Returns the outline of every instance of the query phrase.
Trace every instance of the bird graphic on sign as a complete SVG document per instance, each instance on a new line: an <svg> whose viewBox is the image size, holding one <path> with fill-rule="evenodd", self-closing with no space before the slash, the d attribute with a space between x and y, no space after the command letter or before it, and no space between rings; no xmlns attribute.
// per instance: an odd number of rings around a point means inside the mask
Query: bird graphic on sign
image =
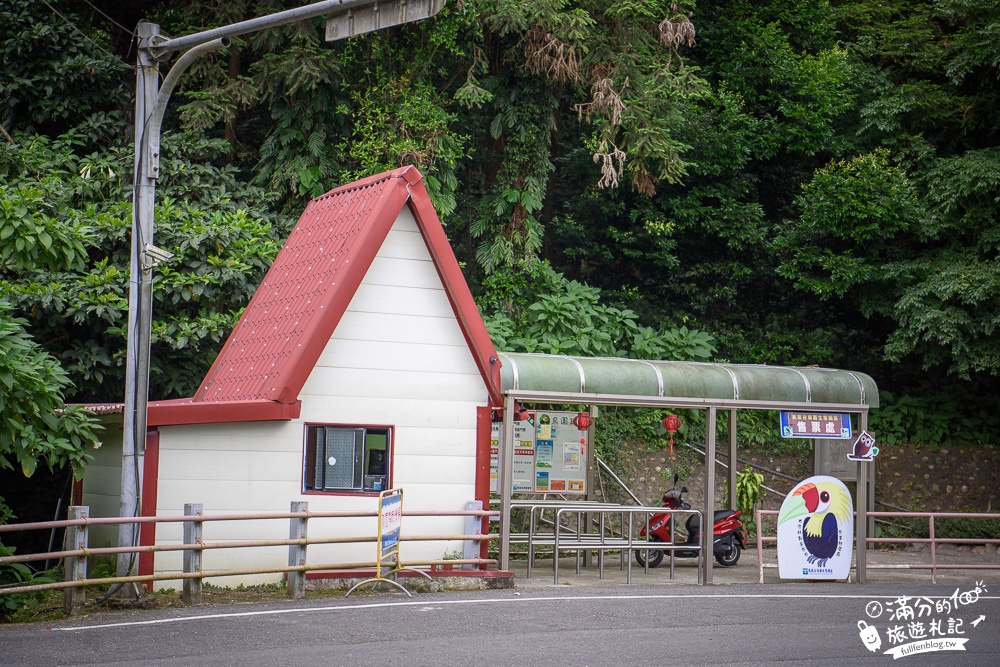
<svg viewBox="0 0 1000 667"><path fill-rule="evenodd" d="M866 431L862 431L855 442L853 448L852 453L848 454L847 458L854 461L864 461L871 462L878 453L880 448L874 446L875 442L875 437Z"/></svg>
<svg viewBox="0 0 1000 667"><path fill-rule="evenodd" d="M845 524L851 519L852 507L850 496L846 493L842 485L826 482L813 483L807 482L793 492L789 498L790 502L783 504L778 520L779 525L793 519L808 515L802 526L802 545L808 553L808 562L821 568L825 566L828 560L837 553L840 539L839 526Z"/></svg>

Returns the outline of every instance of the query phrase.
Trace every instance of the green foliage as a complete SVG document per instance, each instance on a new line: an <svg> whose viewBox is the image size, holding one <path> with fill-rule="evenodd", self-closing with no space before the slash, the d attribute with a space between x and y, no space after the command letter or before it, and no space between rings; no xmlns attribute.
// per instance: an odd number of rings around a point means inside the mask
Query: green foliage
<svg viewBox="0 0 1000 667"><path fill-rule="evenodd" d="M675 328L661 327L658 331L648 327L640 328L631 339L630 357L642 359L663 360L707 361L715 350L713 337L707 333L696 330L691 330L685 325Z"/></svg>
<svg viewBox="0 0 1000 667"><path fill-rule="evenodd" d="M28 566L22 563L0 564L0 587L50 583L55 580L45 574L37 574ZM22 608L35 604L44 596L43 592L0 595L0 623L5 622ZM4 498L0 495L0 526L12 521L15 517ZM5 545L0 540L0 557L8 557L15 555L16 549Z"/></svg>
<svg viewBox="0 0 1000 667"><path fill-rule="evenodd" d="M357 171L343 173L343 179L354 179L412 164L426 172L425 183L436 210L441 217L449 216L456 208L455 191L458 185L455 170L463 154L463 137L454 135L450 128L454 120L453 115L446 112L442 101L435 98L440 94L425 82L413 76L403 78L398 76L369 88L356 88L352 96L355 123L353 134L343 145L343 150L358 167Z"/></svg>
<svg viewBox="0 0 1000 667"><path fill-rule="evenodd" d="M749 466L745 466L737 476L736 481L737 508L741 513L748 532L752 534L756 531L755 511L761 500L761 491L764 481L764 476L756 472Z"/></svg>
<svg viewBox="0 0 1000 667"><path fill-rule="evenodd" d="M801 443L793 443L787 439L780 437L779 418L775 411L753 410L739 410L737 418L737 436L740 447L745 446L754 451L776 453L786 451L790 448L797 449L801 448ZM720 416L719 432L723 433L728 431L729 414L723 411Z"/></svg>
<svg viewBox="0 0 1000 667"><path fill-rule="evenodd" d="M940 160L925 176L926 200L931 207L920 228L927 249L913 257L886 267L900 277L900 291L891 311L899 326L886 341L886 356L897 361L910 354L918 355L925 370L941 366L965 379L978 372L1000 377L1000 352L995 343L1000 324L1000 237L995 226L1000 207L995 194L1000 186L1000 148L967 151L962 155Z"/></svg>
<svg viewBox="0 0 1000 667"><path fill-rule="evenodd" d="M607 406L600 409L598 426L595 430L595 446L598 454L609 466L620 467L622 445L629 443L643 443L648 451L653 451L663 446L664 430L661 423L668 411L648 408L627 408L615 406Z"/></svg>
<svg viewBox="0 0 1000 667"><path fill-rule="evenodd" d="M784 258L778 269L780 274L792 280L800 287L825 298L835 295L842 296L853 286L877 277L882 262L892 257L893 246L884 242L897 238L913 226L919 213L915 192L903 170L890 165L888 151L878 151L848 160L833 162L816 171L795 202L802 216L788 224L775 241L776 254Z"/></svg>
<svg viewBox="0 0 1000 667"><path fill-rule="evenodd" d="M485 316L486 325L498 349L506 351L538 352L579 356L626 357L653 359L707 360L714 351L714 340L706 333L682 327L654 329L639 326L637 313L601 303L601 291L564 277L545 264L539 264L536 269L515 285L533 288L533 293L520 292L516 299L504 292L515 284L490 283L494 290L487 298L486 307L498 308L503 304L517 305L510 311L499 310Z"/></svg>
<svg viewBox="0 0 1000 667"><path fill-rule="evenodd" d="M764 328L749 327L732 329L719 336L720 357L745 363L798 366L806 366L822 363L830 363L840 342L837 335L846 336L845 327L832 322L806 328L796 328L797 323L791 318L776 318L769 318Z"/></svg>
<svg viewBox="0 0 1000 667"><path fill-rule="evenodd" d="M99 48L90 35L97 36L102 30L92 27L63 2L47 3L61 5L61 17L57 16L41 2L25 2L17 0L0 0L0 62L5 63L0 79L0 125L10 132L17 130L34 132L77 123L97 112L111 110L118 104L128 100L126 66Z"/></svg>
<svg viewBox="0 0 1000 667"><path fill-rule="evenodd" d="M87 388L78 400L95 401L121 400L124 358L131 214L126 176L131 169L129 150L112 144L97 152L86 153L87 140L79 127L53 139L16 134L17 143L0 145L0 171L9 177L0 189L0 292L25 317L36 339L46 341L46 349L57 358L77 388ZM225 142L190 133L164 136L161 165L166 175L160 185L156 213L156 243L176 256L156 269L154 291L153 353L151 363L152 397L189 396L200 381L279 248L289 222L265 209L275 198L263 190L239 182L234 169L211 164L228 149Z"/></svg>
<svg viewBox="0 0 1000 667"><path fill-rule="evenodd" d="M0 566L0 587L54 583L54 579L48 575L34 572L31 568L22 563L8 563ZM7 621L21 609L35 605L45 597L45 591L37 591L26 593L0 595L0 623ZM13 547L7 547L0 541L0 557L13 556L17 550Z"/></svg>
<svg viewBox="0 0 1000 667"><path fill-rule="evenodd" d="M876 436L879 442L889 446L912 443L937 449L944 446L998 446L996 434L1000 432L1000 417L994 408L994 390L990 384L977 385L966 394L946 381L936 386L922 386L920 393L898 396L886 391L880 391L880 408L871 414L869 428Z"/></svg>
<svg viewBox="0 0 1000 667"><path fill-rule="evenodd" d="M82 478L84 466L91 457L87 448L101 446L96 433L100 428L96 420L78 407L64 407L63 393L71 384L66 374L53 357L40 349L25 330L27 322L20 318L11 317L9 304L0 301L0 468L12 469L17 464L25 476L32 476L39 462L44 462L51 469L66 466L72 468L77 478Z"/></svg>

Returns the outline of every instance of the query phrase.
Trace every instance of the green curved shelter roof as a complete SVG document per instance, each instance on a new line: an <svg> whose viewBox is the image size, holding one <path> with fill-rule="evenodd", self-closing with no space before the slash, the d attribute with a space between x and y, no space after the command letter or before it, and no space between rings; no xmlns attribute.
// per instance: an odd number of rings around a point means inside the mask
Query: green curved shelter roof
<svg viewBox="0 0 1000 667"><path fill-rule="evenodd" d="M499 353L503 393L546 392L558 395L588 397L602 396L643 397L657 400L675 398L682 402L686 399L746 403L748 408L760 403L809 405L820 404L877 408L879 404L877 385L871 377L860 372L814 367L791 367L676 361L652 361L616 358L594 358L522 353Z"/></svg>

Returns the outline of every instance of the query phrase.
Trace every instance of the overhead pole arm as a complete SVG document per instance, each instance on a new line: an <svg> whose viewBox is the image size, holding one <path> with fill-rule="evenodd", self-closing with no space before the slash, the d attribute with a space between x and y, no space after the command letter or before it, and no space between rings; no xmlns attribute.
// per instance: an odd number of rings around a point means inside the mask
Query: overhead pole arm
<svg viewBox="0 0 1000 667"><path fill-rule="evenodd" d="M408 3L413 9L408 10L406 0L327 0L292 9L185 36L175 38L157 37L151 40L147 49L156 61L168 60L174 52L213 40L233 37L325 15L329 17L359 9L371 7L378 9L379 5L396 10L403 20L382 26L387 27L401 23L421 19L436 14L445 4L445 0L412 0ZM421 11L429 5L427 12Z"/></svg>

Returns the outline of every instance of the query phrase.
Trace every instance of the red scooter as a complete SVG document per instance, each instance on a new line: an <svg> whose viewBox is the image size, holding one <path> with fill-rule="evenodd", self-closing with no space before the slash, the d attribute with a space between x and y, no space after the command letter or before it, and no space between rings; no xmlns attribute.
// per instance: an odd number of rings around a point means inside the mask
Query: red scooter
<svg viewBox="0 0 1000 667"><path fill-rule="evenodd" d="M745 538L739 510L726 510L715 511L714 522L714 542L713 553L716 560L721 566L730 567L736 565L745 546ZM672 542L673 515L669 513L654 514L648 524L649 529L648 540L652 542ZM662 495L663 508L689 510L692 506L684 500L682 494L689 492L686 486L677 491L676 486L679 477L675 474L673 487ZM687 533L686 539L681 542L674 542L675 546L700 546L700 516L692 513L687 520L685 526ZM667 551L660 549L635 551L635 557L640 566L646 567L647 555L649 567L658 567ZM699 556L699 551L680 548L674 550L675 557L691 558ZM647 537L647 531L645 525L640 532L641 537Z"/></svg>

